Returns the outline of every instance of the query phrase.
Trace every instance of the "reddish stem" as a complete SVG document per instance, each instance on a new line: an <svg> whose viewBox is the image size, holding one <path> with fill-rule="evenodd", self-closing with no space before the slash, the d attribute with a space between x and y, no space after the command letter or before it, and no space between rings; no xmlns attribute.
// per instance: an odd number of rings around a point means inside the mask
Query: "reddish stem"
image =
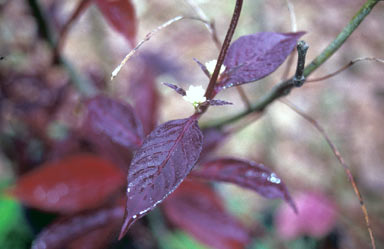
<svg viewBox="0 0 384 249"><path fill-rule="evenodd" d="M211 100L216 95L215 86L216 83L220 72L220 69L223 63L233 36L235 30L241 13L242 3L243 5L243 0L236 0L236 4L230 25L228 30L223 44L220 53L218 57L216 66L212 75L210 79L209 84L206 91L205 96L208 100ZM205 112L206 108L204 108Z"/></svg>

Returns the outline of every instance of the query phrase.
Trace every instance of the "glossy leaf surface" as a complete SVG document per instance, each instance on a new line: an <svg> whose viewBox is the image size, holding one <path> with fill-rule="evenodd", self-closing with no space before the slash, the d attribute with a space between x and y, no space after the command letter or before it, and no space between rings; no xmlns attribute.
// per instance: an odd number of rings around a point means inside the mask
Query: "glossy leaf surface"
<svg viewBox="0 0 384 249"><path fill-rule="evenodd" d="M213 248L222 249L242 249L250 240L248 231L232 216L226 212L221 201L213 190L207 185L197 181L186 180L181 184L179 188L164 201L163 208L168 219L175 225L188 232L198 240L203 243Z"/></svg>
<svg viewBox="0 0 384 249"><path fill-rule="evenodd" d="M84 122L83 129L85 133L95 137L98 140L108 139L124 147L134 149L141 145L144 135L143 129L140 121L132 109L127 103L123 103L105 96L100 95L91 99L87 104L87 115Z"/></svg>
<svg viewBox="0 0 384 249"><path fill-rule="evenodd" d="M226 69L217 85L217 91L230 87L258 80L268 75L276 70L284 61L296 46L298 40L305 32L289 33L260 32L255 34L243 36L232 43L228 50L228 52L223 64L226 66Z"/></svg>
<svg viewBox="0 0 384 249"><path fill-rule="evenodd" d="M136 47L137 22L136 18L136 14L134 6L131 0L96 0L95 2L103 15L110 25L112 26L126 38L130 43L132 47Z"/></svg>
<svg viewBox="0 0 384 249"><path fill-rule="evenodd" d="M65 218L58 221L41 232L34 241L32 245L32 249L60 249L73 242L72 246L81 244L81 240L89 236L95 235L89 232L101 230L101 231L108 232L107 230L114 230L118 227L124 214L124 205L117 205L112 207L100 209L70 217ZM106 238L106 234L102 234L102 238ZM94 240L91 244L95 244Z"/></svg>
<svg viewBox="0 0 384 249"><path fill-rule="evenodd" d="M99 157L88 154L82 154L74 156L68 157L59 161L48 163L25 175L20 178L17 184L10 192L27 205L46 211L65 213L73 213L97 207L105 202L107 197L119 189L124 183L124 174L115 166L109 162Z"/></svg>
<svg viewBox="0 0 384 249"><path fill-rule="evenodd" d="M297 209L283 181L273 172L265 166L261 164L258 164L252 161L248 161L230 158L221 158L223 159L218 159L207 162L199 168L199 170L193 172L193 175L196 176L207 179L232 183L251 189L255 191L264 197L272 199L275 198L280 198L288 202L288 203L296 213Z"/></svg>
<svg viewBox="0 0 384 249"><path fill-rule="evenodd" d="M202 147L203 137L196 119L193 115L192 117L185 119L173 120L165 123L159 126L147 136L141 148L136 152L129 169L127 180L128 184L127 191L127 201L125 219L121 232L120 238L126 233L130 226L138 219L143 216L166 198L169 194L173 192L189 173L192 169L199 157Z"/></svg>

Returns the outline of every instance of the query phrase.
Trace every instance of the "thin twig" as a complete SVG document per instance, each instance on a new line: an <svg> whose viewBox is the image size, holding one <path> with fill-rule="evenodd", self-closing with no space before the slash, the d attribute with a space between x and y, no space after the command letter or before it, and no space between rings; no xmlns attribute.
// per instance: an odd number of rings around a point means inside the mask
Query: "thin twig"
<svg viewBox="0 0 384 249"><path fill-rule="evenodd" d="M41 33L42 37L49 45L53 52L56 52L57 43L55 39L55 33L52 29L49 21L42 6L40 5L40 1L34 0L27 0L28 4L34 18ZM98 91L90 81L86 78L79 74L68 60L61 54L57 54L56 58L59 64L66 70L69 75L71 82L82 96L90 97L95 95Z"/></svg>
<svg viewBox="0 0 384 249"><path fill-rule="evenodd" d="M194 0L185 0L185 1L194 11L202 20L206 20L205 26L211 35L212 38L217 48L220 50L221 46L221 42L219 41L218 37L214 24L214 22L209 19L205 13L198 5Z"/></svg>
<svg viewBox="0 0 384 249"><path fill-rule="evenodd" d="M291 24L291 31L293 32L297 32L297 27L296 16L294 10L294 5L289 1L291 0L286 0L287 6L289 11Z"/></svg>
<svg viewBox="0 0 384 249"><path fill-rule="evenodd" d="M126 63L137 51L143 44L151 39L153 35L154 35L163 29L176 22L182 20L187 19L192 20L196 20L200 21L204 23L208 23L204 20L199 18L192 17L178 16L169 20L156 28L147 34L144 39L139 42L136 46L136 47L131 50L114 70L111 75L111 80L113 80L118 74L122 68Z"/></svg>
<svg viewBox="0 0 384 249"><path fill-rule="evenodd" d="M57 45L55 49L55 55L58 55L62 49L63 46L70 28L74 22L80 15L88 6L91 2L93 0L80 0L80 1L68 19L62 27L59 33L59 36Z"/></svg>
<svg viewBox="0 0 384 249"><path fill-rule="evenodd" d="M292 3L288 0L286 0L286 2L289 12L290 16L291 28L291 32L296 32L297 30L296 16L294 11L294 7ZM282 80L286 80L290 71L293 61L295 54L296 49L293 51L292 51L287 61L285 69L282 75L281 81Z"/></svg>
<svg viewBox="0 0 384 249"><path fill-rule="evenodd" d="M314 126L323 137L324 138L342 167L343 167L346 174L348 178L359 201L364 217L368 232L370 237L372 249L376 249L375 241L369 218L367 209L365 205L361 194L358 188L355 180L352 174L350 169L341 155L339 151L330 139L325 130L317 121L302 111L297 107L290 102L286 100L280 102L283 103Z"/></svg>
<svg viewBox="0 0 384 249"><path fill-rule="evenodd" d="M306 82L316 82L328 79L338 74L347 69L353 65L358 62L367 61L375 61L380 63L384 63L384 60L373 57L365 57L363 58L358 58L351 61L339 69L332 73L321 77L311 79L307 79Z"/></svg>
<svg viewBox="0 0 384 249"><path fill-rule="evenodd" d="M245 105L247 109L251 109L251 103L246 94L244 90L241 86L236 86L238 87L235 87L238 92L240 97L242 101Z"/></svg>

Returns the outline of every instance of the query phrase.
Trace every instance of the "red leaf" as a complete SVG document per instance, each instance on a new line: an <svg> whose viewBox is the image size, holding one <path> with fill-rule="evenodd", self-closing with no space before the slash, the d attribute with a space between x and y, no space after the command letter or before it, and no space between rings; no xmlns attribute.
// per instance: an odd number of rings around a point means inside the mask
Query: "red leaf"
<svg viewBox="0 0 384 249"><path fill-rule="evenodd" d="M297 209L285 185L278 176L264 165L255 163L255 162L229 158L221 158L223 159L218 159L207 162L198 170L193 172L193 175L196 176L207 179L227 182L236 184L246 188L252 189L264 197L272 199L275 198L281 198L288 202L296 213Z"/></svg>
<svg viewBox="0 0 384 249"><path fill-rule="evenodd" d="M154 208L166 198L169 194L173 192L189 173L197 161L202 148L202 141L203 137L195 116L185 119L173 120L165 123L159 126L147 136L141 148L136 152L129 169L127 180L128 184L127 191L127 201L125 219L119 238L121 238L133 223Z"/></svg>
<svg viewBox="0 0 384 249"><path fill-rule="evenodd" d="M169 220L177 226L183 229L192 235L198 240L207 245L219 249L243 249L250 240L250 236L248 231L232 216L227 213L224 209L221 201L212 189L208 185L195 181L185 180L176 191L167 198L163 205L165 213Z"/></svg>
<svg viewBox="0 0 384 249"><path fill-rule="evenodd" d="M240 38L231 44L224 62L226 69L217 85L216 91L220 91L222 89L258 80L268 75L277 69L284 61L296 46L298 39L306 32L287 33L259 32L259 33L240 37Z"/></svg>
<svg viewBox="0 0 384 249"><path fill-rule="evenodd" d="M112 26L126 38L130 43L132 47L135 47L136 45L137 23L135 9L131 1L132 0L96 0L96 3L101 12L110 25Z"/></svg>
<svg viewBox="0 0 384 249"><path fill-rule="evenodd" d="M113 165L101 158L90 154L81 154L74 156L68 157L59 161L48 163L25 175L20 178L17 184L11 191L12 194L28 205L45 211L65 213L73 213L97 207L105 202L107 198L124 184L124 174Z"/></svg>
<svg viewBox="0 0 384 249"><path fill-rule="evenodd" d="M104 231L108 228L112 230L116 229L119 226L124 214L124 208L122 204L111 207L96 210L79 215L62 219L43 230L33 242L32 249L56 249L63 248L74 240L74 244L79 243L83 236L87 237L87 235L91 236L93 232L99 230ZM107 234L103 234L102 237L105 238ZM91 242L95 244L95 241ZM92 232L90 235L89 232Z"/></svg>

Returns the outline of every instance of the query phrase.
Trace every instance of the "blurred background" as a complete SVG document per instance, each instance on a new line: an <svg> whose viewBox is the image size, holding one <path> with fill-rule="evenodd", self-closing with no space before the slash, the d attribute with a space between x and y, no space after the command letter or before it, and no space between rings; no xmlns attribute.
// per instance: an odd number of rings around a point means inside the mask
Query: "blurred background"
<svg viewBox="0 0 384 249"><path fill-rule="evenodd" d="M73 79L73 71L81 78L78 82L86 82L112 96L131 103L134 95L130 85L136 75L143 72L144 64L154 64L157 69L155 80L160 99L159 124L171 119L182 118L193 113L193 107L160 82L167 82L187 88L190 84L207 86L208 80L193 60L194 57L204 63L217 58L218 50L205 26L201 22L190 20L177 22L159 32L144 44L113 81L109 80L111 72L131 49L130 43L106 22L98 8L92 3L72 25L60 53L66 59L66 65L52 62L53 48L42 38L41 31L31 8L31 0L0 0L0 187L2 191L16 182L19 177L45 162L71 153L71 139L80 122L79 114L82 95ZM215 156L232 156L256 161L265 164L279 174L301 208L312 212L302 214L306 218L294 218L282 201L264 199L255 193L230 184L215 184L215 189L225 201L227 209L250 228L258 227L248 248L256 249L283 248L369 248L369 237L359 203L344 171L323 138L313 126L281 102L276 101L254 122L231 134L215 152ZM375 61L362 61L333 77L324 81L309 83L285 97L321 124L351 169L367 206L378 248L384 247L384 204L383 200L384 180L384 107L383 64ZM365 1L360 0L320 1L291 0L296 18L297 30L308 32L302 37L310 46L307 57L308 62L315 58L344 27ZM380 2L341 48L323 65L308 78L314 78L326 75L335 71L356 58L367 57L384 58L383 13L384 5ZM234 40L239 36L263 31L292 32L292 25L287 0L247 0L244 5ZM0 197L0 248L28 248L35 235L29 213L20 202L3 194ZM138 27L137 41L143 39L147 33L171 18L179 15L192 16L197 15L186 0L134 0ZM194 0L215 25L219 39L223 40L233 11L234 1ZM80 1L38 0L43 8L52 30L59 30ZM289 66L285 63L273 74L257 82L242 86L253 104L274 85L281 81L286 68L290 67L289 77L294 74L296 59ZM224 91L217 97L235 103L230 106L211 108L201 121L201 125L239 112L247 108L235 91ZM161 248L206 248L182 230L169 231ZM39 220L52 220L48 214L39 213ZM312 228L324 226L323 230L315 232ZM325 210L316 214L315 209Z"/></svg>

